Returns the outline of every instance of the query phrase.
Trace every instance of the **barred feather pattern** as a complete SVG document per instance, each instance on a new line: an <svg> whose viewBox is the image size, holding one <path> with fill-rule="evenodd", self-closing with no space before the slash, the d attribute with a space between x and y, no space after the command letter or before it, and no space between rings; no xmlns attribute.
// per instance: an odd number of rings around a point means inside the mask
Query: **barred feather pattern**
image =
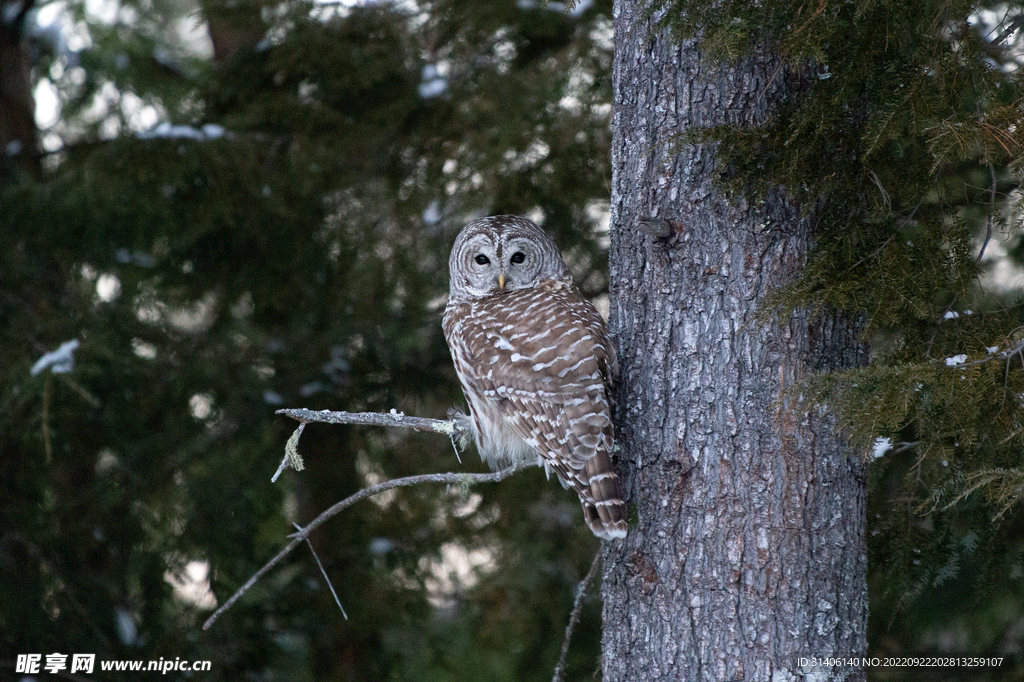
<svg viewBox="0 0 1024 682"><path fill-rule="evenodd" d="M601 314L579 293L552 243L524 257L558 257L555 266L541 265L536 273L517 282L510 272L510 287L490 290L482 295L457 287L455 280L460 262L487 252L499 261L508 257L499 246L504 225L530 240L551 241L539 228L521 218L505 216L477 221L464 229L452 253L453 291L444 315L443 328L469 408L472 431L481 457L494 469L514 464L540 464L579 495L587 523L596 536L609 540L626 536L627 524L620 480L611 463L614 441L610 410L609 384L616 371L614 352ZM490 250L477 241L457 259L460 241L473 226L495 233ZM510 245L520 253L526 248L521 240ZM468 282L486 291L486 280Z"/></svg>

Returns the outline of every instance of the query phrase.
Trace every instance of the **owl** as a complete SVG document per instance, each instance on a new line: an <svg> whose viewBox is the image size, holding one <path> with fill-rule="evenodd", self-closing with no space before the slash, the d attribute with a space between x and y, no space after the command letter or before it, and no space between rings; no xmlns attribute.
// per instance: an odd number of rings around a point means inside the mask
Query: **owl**
<svg viewBox="0 0 1024 682"><path fill-rule="evenodd" d="M610 414L609 384L617 369L614 352L602 316L577 289L555 243L531 221L515 216L495 216L472 221L458 235L450 256L450 295L443 318L443 329L470 412L467 420L482 458L492 469L536 463L555 473L564 487L571 487L580 497L586 522L595 535L605 540L626 537L627 525L620 480L612 466L613 430Z"/></svg>

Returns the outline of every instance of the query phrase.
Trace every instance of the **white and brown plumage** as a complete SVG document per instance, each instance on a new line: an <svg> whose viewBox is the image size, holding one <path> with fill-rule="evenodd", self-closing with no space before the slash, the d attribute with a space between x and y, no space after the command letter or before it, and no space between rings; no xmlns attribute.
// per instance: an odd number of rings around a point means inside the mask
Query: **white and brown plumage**
<svg viewBox="0 0 1024 682"><path fill-rule="evenodd" d="M492 468L538 461L579 494L586 521L595 535L607 540L625 537L627 526L620 481L612 466L613 430L610 415L609 384L616 370L614 350L599 312L578 292L554 242L531 221L515 216L497 216L475 220L462 230L453 246L449 263L451 279L450 294L443 321L444 331L470 411L473 432L480 455Z"/></svg>

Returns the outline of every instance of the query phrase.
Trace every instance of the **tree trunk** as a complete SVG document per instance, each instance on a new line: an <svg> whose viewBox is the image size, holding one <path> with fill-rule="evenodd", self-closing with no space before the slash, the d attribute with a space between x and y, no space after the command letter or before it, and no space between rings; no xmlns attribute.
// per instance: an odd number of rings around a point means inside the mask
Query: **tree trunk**
<svg viewBox="0 0 1024 682"><path fill-rule="evenodd" d="M202 0L200 5L207 21L208 31L213 47L215 64L221 66L229 62L240 53L254 50L266 31L266 27L261 19L259 3L249 1L227 0Z"/></svg>
<svg viewBox="0 0 1024 682"><path fill-rule="evenodd" d="M779 323L757 317L759 307L774 288L792 281L805 262L812 237L809 220L801 217L782 191L760 203L725 195L715 183L715 146L684 142L686 131L722 124L750 127L764 122L772 104L787 95L787 71L767 47L718 68L701 61L698 40L679 41L654 29L635 2L616 0L612 161L611 322L622 373L617 391L620 461L631 511L630 533L623 543L607 544L602 592L604 603L603 680L796 680L812 670L812 657L865 655L867 609L865 527L865 479L860 453L849 453L827 417L811 414L784 390L812 372L854 365L866 359L855 325L834 314L796 315ZM657 216L672 222L673 234L662 240L636 228L642 216ZM863 667L841 668L853 680L865 680Z"/></svg>
<svg viewBox="0 0 1024 682"><path fill-rule="evenodd" d="M34 4L34 0L25 0L13 10L13 16L5 16L0 11L0 161L5 157L15 157L16 163L24 171L34 175L38 172L37 133L34 116L35 106L30 77L30 64L24 40L26 18ZM0 162L0 185L4 183L6 174Z"/></svg>

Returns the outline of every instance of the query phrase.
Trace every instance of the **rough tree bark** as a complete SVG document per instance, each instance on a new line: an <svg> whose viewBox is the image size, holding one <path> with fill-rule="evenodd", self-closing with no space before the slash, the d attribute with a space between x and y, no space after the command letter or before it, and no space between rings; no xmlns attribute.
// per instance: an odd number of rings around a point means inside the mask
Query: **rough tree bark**
<svg viewBox="0 0 1024 682"><path fill-rule="evenodd" d="M603 680L805 680L799 657L865 654L867 619L864 473L857 454L848 452L824 415L810 414L783 391L809 373L864 362L855 327L837 315L796 315L782 322L764 322L754 315L770 290L792 280L803 264L812 238L809 221L801 218L783 191L756 205L740 197L726 198L715 183L714 145L681 143L684 132L720 124L755 126L764 121L772 104L787 95L787 72L766 47L732 64L714 67L702 62L698 40L679 42L644 19L638 2L615 0L615 30L611 276L612 331L619 345L621 376L618 394L620 461L635 522L625 542L607 545L602 592L604 603ZM643 215L674 221L674 234L663 240L635 228ZM863 669L846 668L835 679L864 680Z"/></svg>

